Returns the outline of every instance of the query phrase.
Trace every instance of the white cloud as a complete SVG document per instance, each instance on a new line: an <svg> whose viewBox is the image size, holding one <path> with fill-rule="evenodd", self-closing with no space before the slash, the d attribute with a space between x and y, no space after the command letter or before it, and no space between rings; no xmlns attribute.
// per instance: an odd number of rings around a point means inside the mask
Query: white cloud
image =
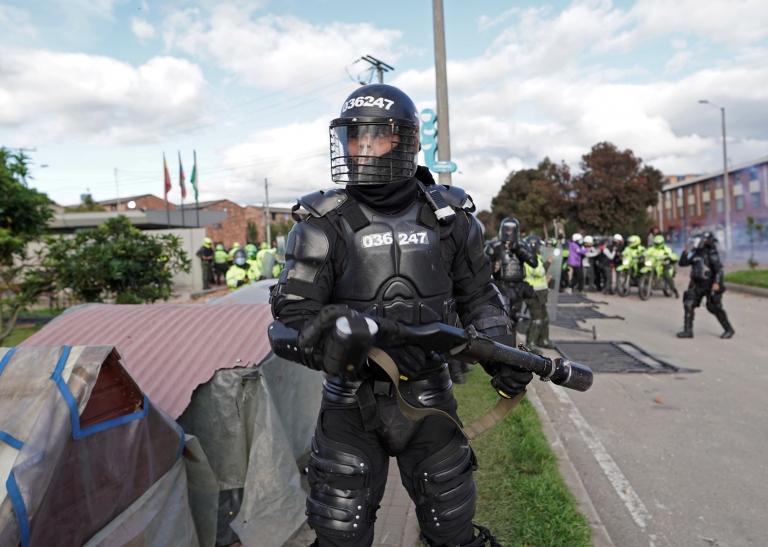
<svg viewBox="0 0 768 547"><path fill-rule="evenodd" d="M140 40L144 40L155 37L155 30L154 26L145 20L133 16L131 26L131 30Z"/></svg>
<svg viewBox="0 0 768 547"><path fill-rule="evenodd" d="M37 29L30 23L30 16L29 12L7 5L0 4L0 31L5 35L20 34L35 38L38 33Z"/></svg>
<svg viewBox="0 0 768 547"><path fill-rule="evenodd" d="M162 138L174 124L201 121L201 106L206 98L205 82L200 68L188 61L171 57L154 57L138 67L104 56L13 48L0 48L0 126L17 132L16 139L39 143L64 140L83 135L101 145L121 143L155 141Z"/></svg>
<svg viewBox="0 0 768 547"><path fill-rule="evenodd" d="M164 23L164 37L167 45L203 59L212 59L222 68L238 76L243 84L266 89L279 89L298 84L330 72L339 72L343 77L343 68L366 53L395 62L399 56L392 48L394 42L402 36L400 31L379 29L368 23L348 24L344 23L312 24L292 16L280 16L268 15L254 19L252 15L253 6L244 7L230 3L213 6L209 12L195 9L174 12Z"/></svg>
<svg viewBox="0 0 768 547"><path fill-rule="evenodd" d="M687 46L687 41L683 39L673 39L671 42L672 47L679 50L681 49L685 49Z"/></svg>
<svg viewBox="0 0 768 547"><path fill-rule="evenodd" d="M665 66L665 73L673 73L678 72L687 65L690 60L692 56L692 52L684 50L676 52L674 56L668 60Z"/></svg>
<svg viewBox="0 0 768 547"><path fill-rule="evenodd" d="M76 14L76 18L97 18L111 20L114 16L114 9L116 5L126 2L124 0L56 0L68 14Z"/></svg>

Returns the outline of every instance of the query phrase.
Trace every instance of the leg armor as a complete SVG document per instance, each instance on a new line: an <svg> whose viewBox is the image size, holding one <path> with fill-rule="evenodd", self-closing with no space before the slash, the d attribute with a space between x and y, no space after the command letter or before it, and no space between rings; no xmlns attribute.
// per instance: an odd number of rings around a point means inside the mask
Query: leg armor
<svg viewBox="0 0 768 547"><path fill-rule="evenodd" d="M473 479L473 472L477 467L477 461L466 439L460 432L456 431L452 440L441 450L426 459L415 468L413 474L414 487L416 495L417 514L422 532L433 545L441 545L452 539L470 524L475 512L476 496L476 489Z"/></svg>
<svg viewBox="0 0 768 547"><path fill-rule="evenodd" d="M377 507L371 500L371 465L364 453L354 447L327 439L322 433L322 428L319 424L316 432L312 439L312 452L310 456L308 479L311 491L307 499L307 508L308 524L321 536L328 536L340 538L354 538L364 534L374 521Z"/></svg>
<svg viewBox="0 0 768 547"><path fill-rule="evenodd" d="M721 338L731 338L735 332L728 319L725 311L722 305L722 293L716 293L714 294L708 294L707 299L707 305L706 303L707 310L714 314L724 329L725 332L721 335Z"/></svg>

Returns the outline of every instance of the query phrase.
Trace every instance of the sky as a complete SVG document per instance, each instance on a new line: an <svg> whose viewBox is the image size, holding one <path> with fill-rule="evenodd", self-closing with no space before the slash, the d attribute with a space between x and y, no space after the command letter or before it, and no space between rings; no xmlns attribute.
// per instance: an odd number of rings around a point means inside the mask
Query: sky
<svg viewBox="0 0 768 547"><path fill-rule="evenodd" d="M372 76L360 56L371 55L395 67L384 80L406 91L420 109L436 107L431 3L427 0L378 3L341 0L164 0L0 0L0 146L28 149L33 161L31 184L62 205L76 204L86 191L99 200L136 195L163 192L163 153L175 185L168 198L178 204L179 153L189 180L196 151L201 201L224 198L243 204L264 202L264 180L268 178L271 203L290 204L303 194L330 187L328 127L349 94ZM452 159L459 166L452 183L467 190L480 208L488 208L510 171L533 167L545 157L578 171L581 158L595 143L609 141L668 174L704 173L722 169L721 112L701 99L726 108L729 162L737 164L768 155L768 3L763 0L639 0L635 1L579 0L568 2L444 0Z"/></svg>

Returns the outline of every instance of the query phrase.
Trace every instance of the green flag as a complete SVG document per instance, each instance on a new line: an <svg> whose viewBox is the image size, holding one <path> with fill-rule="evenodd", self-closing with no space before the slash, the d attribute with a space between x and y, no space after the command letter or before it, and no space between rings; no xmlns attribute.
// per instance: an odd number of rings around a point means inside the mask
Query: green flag
<svg viewBox="0 0 768 547"><path fill-rule="evenodd" d="M199 200L198 199L198 181L196 165L196 153L193 149L193 155L194 159L193 170L191 176L190 182L194 190L195 196L195 201Z"/></svg>

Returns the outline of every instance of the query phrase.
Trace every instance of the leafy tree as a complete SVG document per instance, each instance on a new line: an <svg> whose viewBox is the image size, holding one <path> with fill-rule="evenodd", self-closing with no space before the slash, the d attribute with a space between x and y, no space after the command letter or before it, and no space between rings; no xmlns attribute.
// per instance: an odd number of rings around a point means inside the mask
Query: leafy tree
<svg viewBox="0 0 768 547"><path fill-rule="evenodd" d="M663 187L662 173L653 167L642 164L642 160L634 155L631 150L620 151L612 143L604 142L593 146L592 150L582 158L581 167L583 172L572 179L572 217L583 228L589 232L608 233L637 225L638 221L647 219L646 209L657 203L658 193Z"/></svg>
<svg viewBox="0 0 768 547"><path fill-rule="evenodd" d="M247 243L257 244L259 243L259 239L257 226L255 222L248 220L246 227L246 237Z"/></svg>
<svg viewBox="0 0 768 547"><path fill-rule="evenodd" d="M50 287L33 263L28 262L27 246L30 242L38 240L47 230L47 225L54 213L49 206L51 202L46 195L26 186L26 179L30 178L28 172L28 157L21 153L12 155L6 148L0 148L0 343L10 334L21 311L36 302L40 295ZM2 319L5 313L9 314L8 319Z"/></svg>
<svg viewBox="0 0 768 547"><path fill-rule="evenodd" d="M120 215L95 228L79 232L74 235L47 239L48 252L43 263L50 277L60 289L69 289L76 298L88 302L98 302L112 298L119 304L134 304L168 299L172 290L172 276L179 272L189 272L191 263L182 247L180 238L171 234L156 236L149 235L132 226L126 216Z"/></svg>
<svg viewBox="0 0 768 547"><path fill-rule="evenodd" d="M95 212L104 211L105 209L102 205L95 201L90 193L81 195L81 204L73 207L69 207L65 210L68 212Z"/></svg>
<svg viewBox="0 0 768 547"><path fill-rule="evenodd" d="M514 216L520 221L521 229L528 232L542 230L544 235L548 235L548 228L554 219L563 217L568 211L571 174L566 163L554 164L546 157L535 169L528 169L510 173L498 195L492 201L492 209L493 219L497 226L505 217Z"/></svg>
<svg viewBox="0 0 768 547"><path fill-rule="evenodd" d="M277 222L272 222L270 225L271 236L273 239L280 235L287 236L294 224L294 222L289 220L282 220ZM271 245L271 241L267 243Z"/></svg>
<svg viewBox="0 0 768 547"><path fill-rule="evenodd" d="M485 228L484 235L485 239L491 239L498 236L498 231L495 227L495 224L493 215L490 211L484 210L479 212L475 215L478 220Z"/></svg>

